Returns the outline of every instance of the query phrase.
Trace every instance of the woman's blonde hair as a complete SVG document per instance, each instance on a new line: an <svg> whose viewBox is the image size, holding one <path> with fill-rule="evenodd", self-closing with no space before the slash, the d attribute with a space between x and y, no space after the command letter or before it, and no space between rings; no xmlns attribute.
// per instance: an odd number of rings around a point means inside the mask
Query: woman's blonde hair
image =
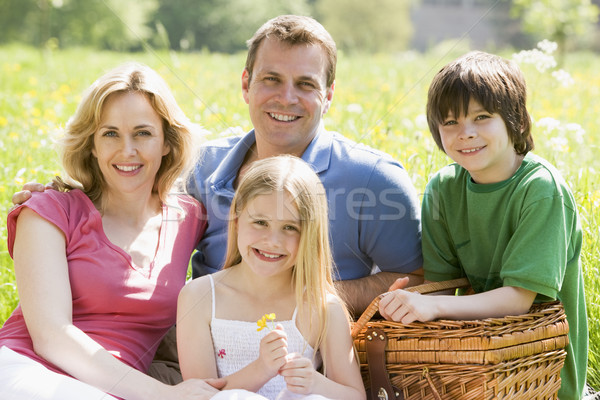
<svg viewBox="0 0 600 400"><path fill-rule="evenodd" d="M314 350L321 348L327 333L327 295L337 295L332 276L334 266L329 239L329 224L327 200L325 190L320 180L311 167L299 158L289 155L284 155L255 161L244 175L236 191L230 210L227 250L224 268L229 268L240 263L242 259L237 243L238 230L237 223L238 217L253 199L260 195L275 193L288 193L296 206L300 220L300 239L296 261L293 271L292 283L295 293L298 311L302 312L306 304L311 315L316 312L319 328L319 334Z"/></svg>
<svg viewBox="0 0 600 400"><path fill-rule="evenodd" d="M74 115L67 123L62 141L62 163L67 175L64 182L56 181L60 189L80 188L94 203L101 199L106 183L95 158L92 154L94 143L94 134L99 127L102 111L109 96L116 93L139 93L144 95L163 122L164 142L171 150L163 158L155 180L155 190L163 203L168 192L178 176L188 169L192 161L192 139L191 124L176 102L173 95L166 82L150 67L136 63L125 63L111 70L99 78L85 91Z"/></svg>

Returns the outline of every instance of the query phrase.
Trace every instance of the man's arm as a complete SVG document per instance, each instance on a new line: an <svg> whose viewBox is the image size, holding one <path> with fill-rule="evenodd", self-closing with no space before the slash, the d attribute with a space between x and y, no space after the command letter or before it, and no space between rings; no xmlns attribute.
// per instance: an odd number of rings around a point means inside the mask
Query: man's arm
<svg viewBox="0 0 600 400"><path fill-rule="evenodd" d="M362 278L351 280L336 281L335 284L337 290L352 314L357 317L366 309L375 297L390 290L390 288L399 278L408 277L408 282L404 287L414 286L423 283L423 269L419 268L411 273L407 274L391 272L381 272Z"/></svg>

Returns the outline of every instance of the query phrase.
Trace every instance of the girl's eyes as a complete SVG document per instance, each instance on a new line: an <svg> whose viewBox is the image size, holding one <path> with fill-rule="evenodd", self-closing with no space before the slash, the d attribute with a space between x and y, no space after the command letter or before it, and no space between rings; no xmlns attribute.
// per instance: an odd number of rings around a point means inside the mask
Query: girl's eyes
<svg viewBox="0 0 600 400"><path fill-rule="evenodd" d="M268 225L266 221L262 220L258 220L254 221L254 223L260 226L266 226Z"/></svg>
<svg viewBox="0 0 600 400"><path fill-rule="evenodd" d="M284 228L284 230L296 232L298 232L300 231L299 228L293 225L285 225Z"/></svg>

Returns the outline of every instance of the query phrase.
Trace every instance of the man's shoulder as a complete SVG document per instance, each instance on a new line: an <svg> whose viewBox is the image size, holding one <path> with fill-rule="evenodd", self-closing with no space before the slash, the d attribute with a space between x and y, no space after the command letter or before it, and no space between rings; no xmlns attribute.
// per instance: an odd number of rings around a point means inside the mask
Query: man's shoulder
<svg viewBox="0 0 600 400"><path fill-rule="evenodd" d="M236 135L228 135L215 139L206 142L201 145L201 151L206 152L226 152L231 150L239 141L243 139L244 135L234 134Z"/></svg>
<svg viewBox="0 0 600 400"><path fill-rule="evenodd" d="M334 146L339 149L342 149L348 152L351 152L360 157L361 156L368 159L376 159L383 158L393 160L393 157L389 154L381 150L374 148L359 141L356 141L346 137L339 133L334 131L330 131L329 133L332 137L332 142Z"/></svg>

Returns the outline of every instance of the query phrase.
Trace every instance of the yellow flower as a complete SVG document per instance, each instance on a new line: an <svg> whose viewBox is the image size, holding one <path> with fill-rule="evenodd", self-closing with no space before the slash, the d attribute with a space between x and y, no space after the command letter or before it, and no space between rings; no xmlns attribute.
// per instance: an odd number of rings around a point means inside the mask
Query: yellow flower
<svg viewBox="0 0 600 400"><path fill-rule="evenodd" d="M257 331L261 331L262 329L267 328L270 330L274 330L274 326L273 328L267 325L267 319L271 320L272 324L276 318L276 314L274 313L269 313L264 315L263 314L262 318L257 321L257 325L258 325Z"/></svg>

